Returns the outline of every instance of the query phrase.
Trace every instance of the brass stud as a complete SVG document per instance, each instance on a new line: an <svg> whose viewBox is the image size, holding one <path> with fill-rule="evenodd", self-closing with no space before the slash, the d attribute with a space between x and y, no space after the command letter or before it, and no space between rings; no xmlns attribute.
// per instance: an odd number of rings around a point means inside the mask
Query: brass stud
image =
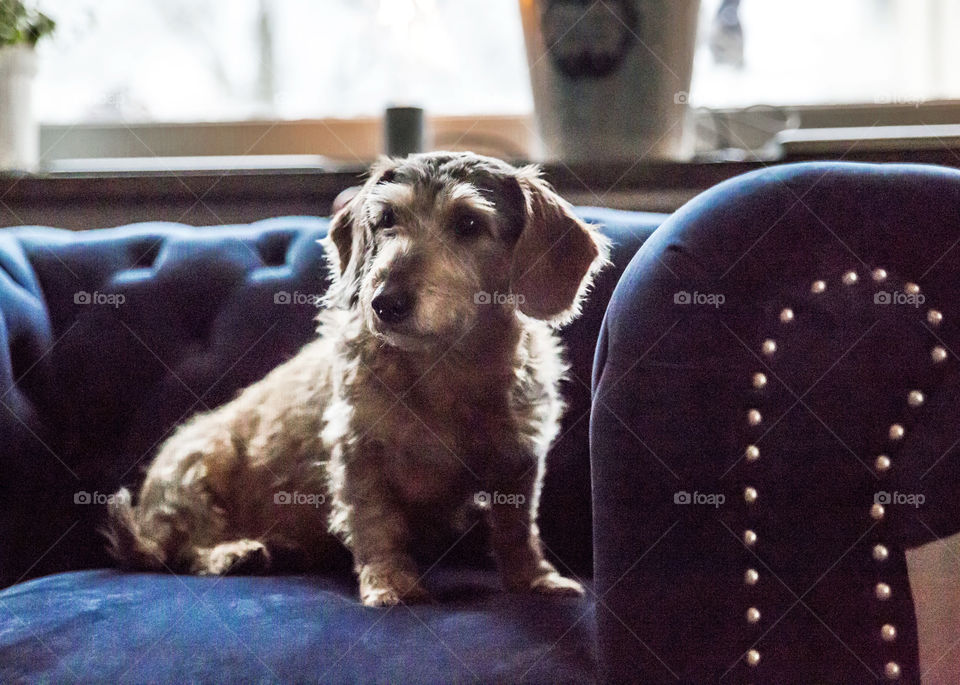
<svg viewBox="0 0 960 685"><path fill-rule="evenodd" d="M897 635L897 631L894 625L888 624L884 624L881 629L881 636L884 641L888 642L892 642L896 640Z"/></svg>
<svg viewBox="0 0 960 685"><path fill-rule="evenodd" d="M758 497L758 493L756 489L752 487L746 487L744 490L744 499L747 504L752 504L756 501Z"/></svg>
<svg viewBox="0 0 960 685"><path fill-rule="evenodd" d="M878 521L882 520L885 515L885 509L883 505L878 503L874 503L871 507L870 512L870 516L874 519Z"/></svg>
<svg viewBox="0 0 960 685"><path fill-rule="evenodd" d="M764 387L767 383L767 379L766 375L760 372L758 372L753 374L752 380L752 384L755 389L760 389Z"/></svg>
<svg viewBox="0 0 960 685"><path fill-rule="evenodd" d="M905 292L911 295L915 295L920 293L920 286L915 283L909 282L905 284L904 289Z"/></svg>
<svg viewBox="0 0 960 685"><path fill-rule="evenodd" d="M793 321L795 317L794 311L789 308L784 308L780 313L780 321L783 323L789 323Z"/></svg>
<svg viewBox="0 0 960 685"><path fill-rule="evenodd" d="M878 544L874 546L872 554L874 560L878 562L882 562L887 560L889 556L889 551L887 547L881 544Z"/></svg>
<svg viewBox="0 0 960 685"><path fill-rule="evenodd" d="M748 530L744 531L743 538L743 542L748 546L754 546L757 542L758 537L756 533L752 530Z"/></svg>
<svg viewBox="0 0 960 685"><path fill-rule="evenodd" d="M756 585L759 579L759 574L756 570L751 568L752 569L747 569L744 575L744 583L749 586L753 586Z"/></svg>
<svg viewBox="0 0 960 685"><path fill-rule="evenodd" d="M884 670L885 675L888 680L896 680L900 678L901 674L901 669L899 665L895 662L890 662L886 663Z"/></svg>
<svg viewBox="0 0 960 685"><path fill-rule="evenodd" d="M746 613L746 619L748 623L752 624L756 624L760 621L761 615L759 610L754 607L749 607Z"/></svg>
<svg viewBox="0 0 960 685"><path fill-rule="evenodd" d="M941 363L947 359L948 355L947 351L944 347L940 346L935 346L931 351L931 358L934 363Z"/></svg>
<svg viewBox="0 0 960 685"><path fill-rule="evenodd" d="M853 270L847 272L843 275L842 280L844 284L850 286L856 284L858 280L858 274Z"/></svg>
<svg viewBox="0 0 960 685"><path fill-rule="evenodd" d="M759 425L762 421L762 416L760 412L756 409L750 409L748 412L748 422L751 426L755 426Z"/></svg>
<svg viewBox="0 0 960 685"><path fill-rule="evenodd" d="M886 270L882 268L877 268L873 270L872 275L873 280L877 282L882 282L887 278L888 274Z"/></svg>
<svg viewBox="0 0 960 685"><path fill-rule="evenodd" d="M752 667L756 667L759 663L761 659L761 654L756 650L752 649L747 652L746 659L748 665Z"/></svg>
<svg viewBox="0 0 960 685"><path fill-rule="evenodd" d="M884 601L889 599L892 595L892 590L888 584L884 583L877 583L875 587L875 594L878 599Z"/></svg>
<svg viewBox="0 0 960 685"><path fill-rule="evenodd" d="M922 406L925 401L925 397L923 393L919 390L913 390L908 393L908 397L907 399L909 406L916 408Z"/></svg>
<svg viewBox="0 0 960 685"><path fill-rule="evenodd" d="M939 326L942 322L943 318L943 314L938 310L930 309L927 314L927 320L931 325L935 326Z"/></svg>
<svg viewBox="0 0 960 685"><path fill-rule="evenodd" d="M892 464L890 458L886 455L879 455L875 461L875 467L876 471L881 472L885 472L889 470Z"/></svg>
<svg viewBox="0 0 960 685"><path fill-rule="evenodd" d="M826 290L827 286L826 282L822 280L817 280L812 283L811 288L811 292L815 294L821 294Z"/></svg>
<svg viewBox="0 0 960 685"><path fill-rule="evenodd" d="M755 445L748 445L745 451L745 457L749 462L753 462L757 461L760 457L760 452L759 448Z"/></svg>
<svg viewBox="0 0 960 685"><path fill-rule="evenodd" d="M772 356L777 350L777 345L775 341L771 339L765 339L762 345L762 353L768 356Z"/></svg>
<svg viewBox="0 0 960 685"><path fill-rule="evenodd" d="M900 440L904 437L905 433L904 427L900 424L892 424L889 429L889 436L890 440L896 441Z"/></svg>

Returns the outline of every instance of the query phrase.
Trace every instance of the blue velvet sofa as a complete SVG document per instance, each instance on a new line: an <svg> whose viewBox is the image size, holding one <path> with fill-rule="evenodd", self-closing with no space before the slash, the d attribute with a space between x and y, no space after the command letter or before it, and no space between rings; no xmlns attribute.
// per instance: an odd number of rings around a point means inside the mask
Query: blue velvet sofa
<svg viewBox="0 0 960 685"><path fill-rule="evenodd" d="M198 228L168 224L143 224L79 233L35 226L0 230L0 403L0 583L7 588L0 593L0 682L423 682L585 682L596 678L593 602L503 594L481 536L423 540L421 565L437 604L381 611L360 606L346 555L323 576L202 578L111 571L100 534L107 497L122 485L137 486L157 445L185 416L222 403L290 356L314 335L315 302L326 286L326 268L319 239L329 223L323 218L287 217L241 226ZM615 242L614 267L603 274L582 317L564 332L573 368L566 390L570 406L550 464L541 511L542 533L551 557L567 572L589 580L592 563L589 446L590 377L596 340L606 304L622 270L663 217L586 208L581 216L601 224Z"/></svg>
<svg viewBox="0 0 960 685"><path fill-rule="evenodd" d="M551 454L540 517L547 553L561 568L587 581L587 597L560 601L501 593L480 536L422 540L421 561L437 604L381 610L360 607L346 558L319 576L197 578L111 571L98 534L106 497L121 485L136 485L158 442L186 415L223 402L291 355L312 336L315 296L323 292L326 273L319 244L327 220L295 216L235 227L200 228L154 223L83 233L33 227L0 230L0 584L0 682L456 682L825 683L919 682L917 628L904 551L960 529L957 362L960 309L960 173L927 167L803 164L764 170L720 185L668 217L595 209L578 210L614 240L613 267L602 274L582 317L563 331L572 364L562 436Z"/></svg>

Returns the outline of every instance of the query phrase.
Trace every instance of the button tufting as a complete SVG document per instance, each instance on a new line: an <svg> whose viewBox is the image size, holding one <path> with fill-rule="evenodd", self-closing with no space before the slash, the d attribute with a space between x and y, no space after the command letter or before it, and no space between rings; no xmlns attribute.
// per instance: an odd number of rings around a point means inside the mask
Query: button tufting
<svg viewBox="0 0 960 685"><path fill-rule="evenodd" d="M887 547L881 544L878 544L874 546L872 554L874 560L878 562L882 562L887 560L889 556L889 551Z"/></svg>
<svg viewBox="0 0 960 685"><path fill-rule="evenodd" d="M755 389L760 389L764 387L767 383L767 378L765 374L758 372L753 375L752 380L752 384Z"/></svg>
<svg viewBox="0 0 960 685"><path fill-rule="evenodd" d="M756 570L751 568L752 569L747 569L744 575L744 583L749 586L753 586L756 585L759 579L759 574Z"/></svg>
<svg viewBox="0 0 960 685"><path fill-rule="evenodd" d="M923 405L925 401L925 397L923 393L919 390L913 390L909 392L907 400L909 405L914 408L919 407Z"/></svg>
<svg viewBox="0 0 960 685"><path fill-rule="evenodd" d="M744 499L747 504L752 504L756 501L758 497L758 493L756 489L752 487L746 487L744 490Z"/></svg>
<svg viewBox="0 0 960 685"><path fill-rule="evenodd" d="M943 319L943 315L939 310L930 309L927 314L927 319L930 324L934 326L937 326L941 324Z"/></svg>
<svg viewBox="0 0 960 685"><path fill-rule="evenodd" d="M888 624L884 624L881 629L881 636L884 641L888 642L892 642L896 640L897 635L897 631L894 625Z"/></svg>
<svg viewBox="0 0 960 685"><path fill-rule="evenodd" d="M899 665L895 662L888 662L884 669L885 676L890 680L894 680L899 679L901 673L901 669Z"/></svg>
<svg viewBox="0 0 960 685"><path fill-rule="evenodd" d="M746 660L750 666L754 667L758 665L761 659L760 653L756 650L751 650L747 651Z"/></svg>
<svg viewBox="0 0 960 685"><path fill-rule="evenodd" d="M827 286L825 281L821 280L817 280L812 283L811 288L811 292L815 294L819 294L825 291Z"/></svg>
<svg viewBox="0 0 960 685"><path fill-rule="evenodd" d="M873 270L872 275L873 280L877 282L881 282L885 280L888 275L886 270L882 268L877 268Z"/></svg>
<svg viewBox="0 0 960 685"><path fill-rule="evenodd" d="M889 585L885 583L877 583L875 587L875 593L876 597L880 600L888 600L892 595L892 591Z"/></svg>
<svg viewBox="0 0 960 685"><path fill-rule="evenodd" d="M768 356L772 356L777 350L777 345L775 341L771 339L765 339L762 345L762 350L764 354Z"/></svg>
<svg viewBox="0 0 960 685"><path fill-rule="evenodd" d="M783 323L789 323L793 321L795 317L793 310L789 308L784 308L780 313L780 321Z"/></svg>
<svg viewBox="0 0 960 685"><path fill-rule="evenodd" d="M889 438L895 441L900 440L904 437L905 433L904 427L900 424L892 424L889 429Z"/></svg>
<svg viewBox="0 0 960 685"><path fill-rule="evenodd" d="M848 286L856 284L858 280L858 274L854 271L848 271L843 275L842 280L843 283Z"/></svg>
<svg viewBox="0 0 960 685"><path fill-rule="evenodd" d="M762 415L758 410L754 409L750 409L748 412L748 423L752 426L759 425L762 421Z"/></svg>
<svg viewBox="0 0 960 685"><path fill-rule="evenodd" d="M914 295L920 293L920 286L915 283L909 282L904 285L904 291L909 294Z"/></svg>
<svg viewBox="0 0 960 685"><path fill-rule="evenodd" d="M935 346L931 351L931 357L934 363L940 363L946 360L948 356L948 354L945 348L941 346Z"/></svg>
<svg viewBox="0 0 960 685"><path fill-rule="evenodd" d="M757 541L757 534L752 530L747 529L744 533L743 538L744 543L748 546L754 546Z"/></svg>
<svg viewBox="0 0 960 685"><path fill-rule="evenodd" d="M870 516L874 519L879 521L883 519L885 515L885 509L882 504L874 503L871 507L870 512Z"/></svg>
<svg viewBox="0 0 960 685"><path fill-rule="evenodd" d="M887 455L880 455L876 458L875 465L875 469L879 472L885 472L890 469L892 463L890 459Z"/></svg>
<svg viewBox="0 0 960 685"><path fill-rule="evenodd" d="M760 452L759 448L755 445L748 445L745 451L745 456L748 462L753 462L760 458Z"/></svg>
<svg viewBox="0 0 960 685"><path fill-rule="evenodd" d="M761 615L759 610L754 607L750 607L746 612L746 619L748 623L752 624L756 624L760 621Z"/></svg>

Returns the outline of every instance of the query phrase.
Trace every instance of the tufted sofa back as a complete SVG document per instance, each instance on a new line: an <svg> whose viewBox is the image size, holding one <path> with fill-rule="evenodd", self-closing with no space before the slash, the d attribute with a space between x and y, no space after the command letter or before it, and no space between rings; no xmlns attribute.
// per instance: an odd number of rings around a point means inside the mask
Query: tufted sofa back
<svg viewBox="0 0 960 685"><path fill-rule="evenodd" d="M327 276L322 247L316 242L327 230L326 218L286 217L244 226L196 228L173 224L144 224L79 233L36 226L0 231L0 495L0 580L5 585L27 575L108 564L96 529L102 522L105 499L121 485L137 486L158 445L176 425L194 413L217 406L291 356L314 335L315 303L325 290ZM574 369L567 390L570 403L564 434L554 451L543 509L545 534L552 551L580 571L590 564L590 501L588 448L589 376L596 337L606 302L620 272L662 217L583 209L586 219L605 222L617 243L617 267L604 274L582 318L564 332Z"/></svg>

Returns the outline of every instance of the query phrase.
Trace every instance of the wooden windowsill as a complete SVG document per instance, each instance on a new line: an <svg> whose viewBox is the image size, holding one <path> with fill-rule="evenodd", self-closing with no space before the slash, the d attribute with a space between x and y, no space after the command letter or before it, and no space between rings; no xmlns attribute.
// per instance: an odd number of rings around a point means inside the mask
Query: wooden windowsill
<svg viewBox="0 0 960 685"><path fill-rule="evenodd" d="M294 214L327 215L338 192L361 181L364 168L358 164L340 164L317 158L299 159L285 158L282 164L262 165L255 160L242 164L217 163L182 165L161 158L153 169L69 168L41 174L20 176L0 175L0 225L40 224L82 229L153 220L177 221L199 225L242 223L273 216ZM544 164L545 175L568 200L577 205L600 205L635 210L671 212L703 190L734 176L778 163L819 160L928 163L960 168L960 151L950 148L902 151L866 149L860 153L855 145L845 153L791 154L776 162L662 162L627 165L578 165Z"/></svg>

